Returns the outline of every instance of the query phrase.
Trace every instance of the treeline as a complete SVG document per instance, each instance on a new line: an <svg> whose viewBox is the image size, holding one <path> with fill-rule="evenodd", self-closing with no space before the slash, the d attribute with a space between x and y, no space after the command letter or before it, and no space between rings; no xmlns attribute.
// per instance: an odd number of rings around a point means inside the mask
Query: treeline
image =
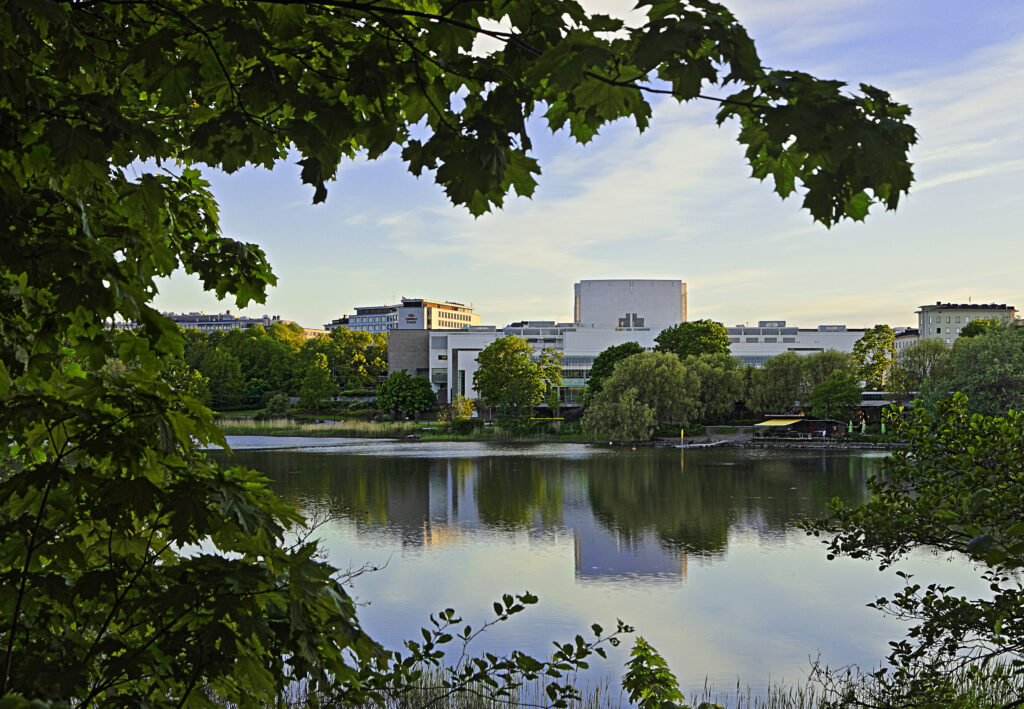
<svg viewBox="0 0 1024 709"><path fill-rule="evenodd" d="M1024 327L1002 325L979 320L971 323L972 329L965 328L951 346L936 338L923 339L902 350L893 360L890 376L892 390L901 401L919 397L929 408L959 391L968 396L967 406L970 412L992 416L1005 416L1010 410L1024 411Z"/></svg>
<svg viewBox="0 0 1024 709"><path fill-rule="evenodd" d="M679 356L675 352L657 351L632 353L617 362L607 378L592 377L588 385L583 426L589 436L627 440L648 439L658 425L668 423L688 426L695 423L712 424L762 413L786 413L800 407L826 419L849 415L859 403L861 390L856 375L856 362L851 354L829 351L803 356L787 353L770 358L761 369L741 365L739 360L724 352Z"/></svg>
<svg viewBox="0 0 1024 709"><path fill-rule="evenodd" d="M805 356L790 352L771 357L759 368L744 366L730 355L725 329L718 323L699 321L670 328L657 337L655 352L645 352L637 343L627 343L606 349L595 360L584 396L583 428L589 436L636 440L647 439L658 425L712 424L761 414L808 413L816 417L843 420L854 415L860 405L862 390L887 391L891 400L902 401L921 399L929 407L959 391L968 396L971 412L997 416L1024 407L1024 328L984 321L970 330L966 329L952 346L936 338L922 339L896 353L893 330L881 325L867 331L850 354L830 350Z"/></svg>
<svg viewBox="0 0 1024 709"><path fill-rule="evenodd" d="M221 332L184 331L184 363L199 374L196 393L207 404L218 410L242 408L267 408L281 413L288 408L289 397L300 397L299 406L314 411L328 407L335 396L342 392L365 392L375 387L379 377L387 372L387 335L353 331L339 327L328 335L306 339L302 328L295 324L276 323L267 328L257 325L247 329Z"/></svg>

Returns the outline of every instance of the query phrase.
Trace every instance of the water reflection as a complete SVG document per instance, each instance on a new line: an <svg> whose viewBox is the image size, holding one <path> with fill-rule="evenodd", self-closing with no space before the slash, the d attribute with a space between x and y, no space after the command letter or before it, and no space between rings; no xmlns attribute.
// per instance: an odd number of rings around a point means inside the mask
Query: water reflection
<svg viewBox="0 0 1024 709"><path fill-rule="evenodd" d="M727 554L730 536L756 537L762 545L784 544L796 521L821 514L832 497L855 503L864 497L866 477L878 468L878 458L830 452L643 449L636 451L573 446L573 456L533 455L528 447L489 456L485 445L448 446L446 457L433 445L417 458L416 444L358 443L350 452L342 445L329 449L236 451L231 460L266 472L277 492L304 510L337 516L355 526L357 536L400 542L402 549L424 549L461 544L484 534L508 538L521 534L540 543L552 536L572 535L576 581L583 584L625 578L678 584L686 579L689 559L712 563Z"/></svg>

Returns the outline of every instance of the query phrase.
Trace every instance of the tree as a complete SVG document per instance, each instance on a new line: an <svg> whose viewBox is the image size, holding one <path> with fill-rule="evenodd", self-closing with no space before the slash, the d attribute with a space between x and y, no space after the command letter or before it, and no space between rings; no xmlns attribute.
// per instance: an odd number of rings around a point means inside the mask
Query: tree
<svg viewBox="0 0 1024 709"><path fill-rule="evenodd" d="M595 396L602 390L604 382L612 373L616 364L627 357L644 352L644 348L637 343L632 341L609 347L596 356L589 372L584 395L584 405L589 406Z"/></svg>
<svg viewBox="0 0 1024 709"><path fill-rule="evenodd" d="M236 406L241 400L243 393L244 382L238 360L231 354L216 348L208 350L199 363L197 370L209 380L209 388L212 398L212 406L219 408Z"/></svg>
<svg viewBox="0 0 1024 709"><path fill-rule="evenodd" d="M655 339L656 344L655 351L673 353L681 359L691 356L706 354L728 354L730 350L730 344L726 328L720 323L708 320L688 321L662 330Z"/></svg>
<svg viewBox="0 0 1024 709"><path fill-rule="evenodd" d="M158 281L180 268L241 308L262 300L275 279L260 248L225 237L201 166L232 172L248 164L267 167L294 154L319 203L342 158L366 154L373 160L395 145L414 174L430 171L452 200L478 214L501 202L509 191L530 195L539 168L529 153L528 117L538 111L585 143L607 122L629 115L646 127L654 75L681 101L699 97L703 82L739 85L722 100L719 121L737 118L755 177L772 176L783 197L802 185L805 206L820 223L863 218L873 200L892 210L913 179L906 152L917 137L905 120L910 111L871 86L847 93L841 83L764 68L742 26L718 4L651 6L647 23L634 29L570 3L458 3L442 8L393 2L70 2L13 0L0 9L4 90L0 111L0 429L8 450L0 474L0 692L83 706L110 704L185 705L207 695L225 704L271 703L297 683L344 705L365 701L386 682L400 682L405 659L429 661L442 636L433 633L404 659L385 654L362 630L335 569L318 559L315 542L285 540L302 518L267 491L262 476L239 467L220 468L202 455L204 445L226 443L207 408L166 380L162 358L184 355L184 335L150 306ZM520 653L480 670L513 679L531 674ZM267 328L269 336L297 352L302 333L279 323ZM140 326L106 338L105 324L121 317ZM495 50L470 51L482 35L498 41ZM532 600L509 597L499 617ZM127 365L124 373L104 369L115 356ZM554 662L573 663L578 655L559 651Z"/></svg>
<svg viewBox="0 0 1024 709"><path fill-rule="evenodd" d="M951 349L945 342L938 338L923 338L900 350L893 363L891 382L891 388L903 398L910 398L948 379Z"/></svg>
<svg viewBox="0 0 1024 709"><path fill-rule="evenodd" d="M285 392L276 392L268 397L266 405L266 410L267 414L280 415L286 414L290 406L289 398Z"/></svg>
<svg viewBox="0 0 1024 709"><path fill-rule="evenodd" d="M811 393L809 401L813 415L820 418L833 419L840 419L847 418L861 403L861 389L855 376L841 371L833 371L829 378L815 387Z"/></svg>
<svg viewBox="0 0 1024 709"><path fill-rule="evenodd" d="M326 402L332 399L337 392L337 387L329 369L326 356L317 352L303 370L300 392L300 406L316 411L320 410Z"/></svg>
<svg viewBox="0 0 1024 709"><path fill-rule="evenodd" d="M641 401L636 387L627 387L618 398L614 399L608 396L597 396L592 406L588 408L582 420L582 426L585 433L592 438L626 441L649 441L655 425L655 417L651 407Z"/></svg>
<svg viewBox="0 0 1024 709"><path fill-rule="evenodd" d="M595 404L620 401L629 389L635 390L636 400L649 406L656 422L688 423L696 418L700 410L699 394L700 384L694 372L687 370L675 355L657 352L650 353L644 352L625 359L616 366L612 376L606 380L602 393L595 400Z"/></svg>
<svg viewBox="0 0 1024 709"><path fill-rule="evenodd" d="M262 406L265 402L268 394L272 391L272 387L266 380L259 378L253 378L248 380L245 384L241 398L241 402L248 406Z"/></svg>
<svg viewBox="0 0 1024 709"><path fill-rule="evenodd" d="M799 400L804 388L804 373L802 357L791 351L768 358L761 369L750 369L746 399L746 407L754 412L765 413L783 413L791 411Z"/></svg>
<svg viewBox="0 0 1024 709"><path fill-rule="evenodd" d="M851 354L834 350L826 350L822 352L815 352L802 358L803 379L804 378L800 398L804 399L809 396L816 386L826 381L835 371L852 374L856 374L856 364Z"/></svg>
<svg viewBox="0 0 1024 709"><path fill-rule="evenodd" d="M909 445L895 450L884 462L884 474L870 481L871 500L851 509L836 500L830 506L831 516L810 526L811 532L828 534L830 557L876 558L883 570L919 547L951 553L974 561L990 592L981 598L968 598L942 582L923 585L902 572L907 586L893 597L878 599L873 605L884 612L913 623L906 639L891 643L890 667L873 674L876 682L851 687L846 706L977 706L960 700L959 692L964 672L975 673L1005 658L1005 687L1016 688L1017 701L1004 704L1015 707L1024 700L1020 682L1024 671L1019 659L1024 642L1024 584L1019 573L1024 566L1024 525L1021 521L1020 501L1024 495L1024 458L1019 453L1024 434L1024 413L1014 412L1004 418L970 414L967 398L959 394L940 403L934 412L921 406L902 412L894 421L897 435ZM856 696L875 687L875 697Z"/></svg>
<svg viewBox="0 0 1024 709"><path fill-rule="evenodd" d="M736 407L737 403L742 401L744 393L744 382L739 360L727 354L706 354L687 358L684 363L687 370L692 371L699 383L699 410L698 417L706 423L729 415Z"/></svg>
<svg viewBox="0 0 1024 709"><path fill-rule="evenodd" d="M404 370L392 372L384 382L378 387L377 396L378 407L385 411L418 412L433 408L436 404L437 398L429 381L424 377L412 377Z"/></svg>
<svg viewBox="0 0 1024 709"><path fill-rule="evenodd" d="M1001 326L1000 320L994 318L976 318L960 329L959 337L974 337L983 334L992 328Z"/></svg>
<svg viewBox="0 0 1024 709"><path fill-rule="evenodd" d="M527 340L511 335L497 339L481 351L477 358L478 369L473 375L473 387L487 406L497 408L499 418L504 425L522 431L533 412L533 408L543 401L548 390L561 384L560 353L551 348L546 348L536 357L531 346Z"/></svg>
<svg viewBox="0 0 1024 709"><path fill-rule="evenodd" d="M870 329L854 344L853 355L858 367L857 373L867 388L877 391L884 391L889 381L889 374L895 354L895 332L887 325L877 325Z"/></svg>
<svg viewBox="0 0 1024 709"><path fill-rule="evenodd" d="M958 340L954 343L949 360L949 376L945 381L946 391L958 391L967 395L971 411L988 415L1002 415L1011 410L1024 410L1024 328L1012 327L989 328L983 335Z"/></svg>

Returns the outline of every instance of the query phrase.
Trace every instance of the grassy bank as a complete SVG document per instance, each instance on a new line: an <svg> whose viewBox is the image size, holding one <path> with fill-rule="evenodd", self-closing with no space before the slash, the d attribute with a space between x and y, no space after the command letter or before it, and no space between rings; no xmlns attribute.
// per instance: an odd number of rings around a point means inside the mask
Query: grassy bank
<svg viewBox="0 0 1024 709"><path fill-rule="evenodd" d="M425 441L505 441L539 442L548 441L586 442L590 440L581 433L566 433L557 435L548 432L523 435L513 435L501 428L492 426L477 428L465 433L453 433L443 424L436 422L374 422L341 420L320 422L298 421L283 417L259 420L250 418L222 418L217 421L226 435L287 436L356 438L403 438L414 435Z"/></svg>
<svg viewBox="0 0 1024 709"><path fill-rule="evenodd" d="M259 420L226 418L219 419L218 424L226 435L292 436L366 438L398 438L422 432L424 424L412 422L388 422L380 423L348 420L315 422L297 421L285 417Z"/></svg>

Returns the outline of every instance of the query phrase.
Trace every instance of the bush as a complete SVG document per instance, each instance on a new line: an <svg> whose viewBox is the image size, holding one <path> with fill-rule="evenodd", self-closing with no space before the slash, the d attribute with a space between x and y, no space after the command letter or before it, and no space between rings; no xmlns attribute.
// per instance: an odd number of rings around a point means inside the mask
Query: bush
<svg viewBox="0 0 1024 709"><path fill-rule="evenodd" d="M290 400L287 394L283 392L277 392L268 396L266 407L266 413L269 415L280 415L286 413L290 407Z"/></svg>
<svg viewBox="0 0 1024 709"><path fill-rule="evenodd" d="M483 428L483 421L480 419L462 419L453 420L449 425L450 432L456 435L470 435L475 431Z"/></svg>

